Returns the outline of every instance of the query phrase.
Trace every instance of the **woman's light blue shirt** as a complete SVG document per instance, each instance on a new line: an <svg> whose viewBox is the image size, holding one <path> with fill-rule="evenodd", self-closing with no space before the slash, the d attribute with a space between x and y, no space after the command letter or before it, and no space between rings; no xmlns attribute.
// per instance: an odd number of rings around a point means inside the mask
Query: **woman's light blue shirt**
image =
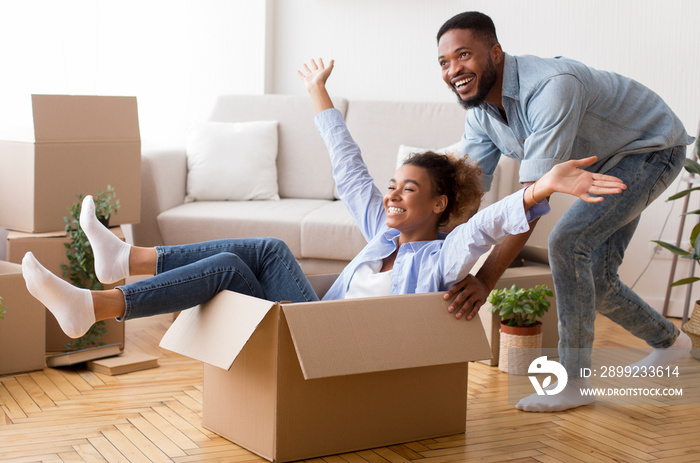
<svg viewBox="0 0 700 463"><path fill-rule="evenodd" d="M519 234L529 230L529 222L549 212L549 206L546 201L525 212L523 205L523 189L480 211L447 235L443 235L437 240L405 243L399 248L392 272L390 294L426 293L446 290L453 284L465 278L479 257L494 245L499 243L509 234ZM315 119L316 126L327 146L339 195L368 242L361 252L348 264L323 299L328 300L343 299L355 270L363 263L380 261L390 255L397 249L399 232L387 226L382 192L376 187L362 158L360 150L348 131L341 113L334 108L318 113Z"/></svg>

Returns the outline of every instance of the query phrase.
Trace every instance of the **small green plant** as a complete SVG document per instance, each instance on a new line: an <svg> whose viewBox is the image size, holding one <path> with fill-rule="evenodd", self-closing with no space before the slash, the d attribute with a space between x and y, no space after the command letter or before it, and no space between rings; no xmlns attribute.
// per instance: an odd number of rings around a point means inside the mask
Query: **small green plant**
<svg viewBox="0 0 700 463"><path fill-rule="evenodd" d="M690 250L683 249L673 244L657 240L651 240L659 245L684 259L694 260L696 263L700 263L700 239L697 238L700 236L700 222L698 222L691 231L690 238ZM684 167L687 172L694 175L700 175L700 164L696 161L689 158L684 159ZM667 201L671 201L685 197L695 191L700 191L700 187L694 187L682 191L668 198ZM678 280L671 284L671 286L676 286L693 283L700 280L700 277L690 277ZM687 212L683 215L700 215L700 209L693 211ZM697 140L696 150L700 150L700 139Z"/></svg>
<svg viewBox="0 0 700 463"><path fill-rule="evenodd" d="M105 287L100 283L95 273L94 262L94 254L88 240L79 223L82 202L84 198L83 194L77 195L78 201L69 208L70 216L64 218L66 224L65 228L71 241L65 243L68 265L61 265L64 277L68 277L75 286L92 290L101 290ZM113 187L108 186L106 191L102 192L98 189L94 198L96 214L99 220L107 225L109 217L113 214L117 214L119 207L119 200L114 200L116 195ZM69 350L77 350L105 344L98 341L107 331L104 321L100 321L93 325L84 336L74 341L65 344Z"/></svg>
<svg viewBox="0 0 700 463"><path fill-rule="evenodd" d="M6 308L4 300L0 295L0 319L4 319L4 315L6 312Z"/></svg>
<svg viewBox="0 0 700 463"><path fill-rule="evenodd" d="M527 289L521 289L517 285L513 285L510 289L500 289L492 291L487 301L493 305L489 310L499 315L503 323L509 326L518 327L529 327L535 325L538 317L540 318L549 310L551 303L546 297L553 297L553 292L545 285L539 285L533 288Z"/></svg>

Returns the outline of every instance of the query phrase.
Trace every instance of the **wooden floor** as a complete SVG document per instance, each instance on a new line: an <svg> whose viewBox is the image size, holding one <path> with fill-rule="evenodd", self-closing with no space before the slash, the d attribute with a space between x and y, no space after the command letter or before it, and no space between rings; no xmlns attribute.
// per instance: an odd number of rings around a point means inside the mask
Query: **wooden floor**
<svg viewBox="0 0 700 463"><path fill-rule="evenodd" d="M127 322L127 349L160 355L160 367L113 377L93 373L84 369L49 369L21 375L0 377L0 461L5 462L121 462L190 462L201 461L246 462L263 460L203 428L200 423L202 367L200 363L158 348L158 342L171 321L168 315ZM624 406L594 405L554 414L525 413L516 410L503 399L507 385L507 375L482 364L473 364L470 371L467 433L453 436L323 458L315 462L415 462L434 463L467 461L492 462L623 462L646 461L700 462L700 406ZM599 316L596 347L645 346L621 329Z"/></svg>

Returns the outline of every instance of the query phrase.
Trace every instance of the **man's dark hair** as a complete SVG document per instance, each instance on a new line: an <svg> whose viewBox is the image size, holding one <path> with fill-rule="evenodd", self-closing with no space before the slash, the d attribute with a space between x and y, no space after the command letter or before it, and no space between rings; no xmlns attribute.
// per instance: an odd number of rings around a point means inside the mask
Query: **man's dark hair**
<svg viewBox="0 0 700 463"><path fill-rule="evenodd" d="M494 24L490 17L482 13L474 11L460 13L454 16L445 22L438 31L437 38L437 42L447 32L453 29L471 29L479 39L485 42L490 46L497 44L498 41Z"/></svg>

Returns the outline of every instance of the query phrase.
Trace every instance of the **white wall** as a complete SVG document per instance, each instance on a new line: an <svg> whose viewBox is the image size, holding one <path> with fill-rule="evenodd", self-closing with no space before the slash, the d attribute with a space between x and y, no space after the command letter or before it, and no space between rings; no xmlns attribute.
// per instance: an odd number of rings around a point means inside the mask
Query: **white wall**
<svg viewBox="0 0 700 463"><path fill-rule="evenodd" d="M31 93L125 95L137 97L142 141L145 148L170 144L183 145L188 122L207 118L217 96L226 93L263 93L265 72L266 1L191 0L26 0L14 2L2 0L0 7L0 128L31 124Z"/></svg>
<svg viewBox="0 0 700 463"><path fill-rule="evenodd" d="M661 94L681 118L690 132L695 134L700 114L700 31L700 2L693 0L615 0L564 1L560 0L438 0L363 0L343 1L309 0L41 0L1 1L0 9L0 130L27 123L31 116L29 94L42 93L137 95L143 146L183 145L188 122L206 118L217 95L228 93L305 93L295 70L311 57L336 58L337 69L328 86L334 94L356 99L454 101L454 95L443 85L436 59L435 32L452 15L465 10L480 10L493 17L503 49L512 54L563 55L635 78ZM620 274L625 282L632 284L648 261L650 239L657 238L670 207L660 199L645 213ZM660 309L670 261L656 259L635 288L654 305ZM670 241L675 237L678 203L662 236ZM675 313L682 303L683 290L673 292Z"/></svg>
<svg viewBox="0 0 700 463"><path fill-rule="evenodd" d="M328 84L332 94L357 99L436 101L454 101L455 97L442 82L437 64L435 35L441 24L454 14L468 10L479 10L491 16L495 22L500 43L508 54L562 55L582 61L592 66L621 73L642 82L660 94L677 113L691 134L696 133L700 116L700 2L693 0L669 0L661 3L649 0L590 0L586 1L536 0L444 0L437 2L418 0L356 0L349 2L314 0L274 0L271 32L273 46L271 83L267 90L272 93L303 94L305 90L294 72L302 63L313 57L335 58L336 69ZM680 203L672 211L665 194L646 211L620 272L623 281L631 285L649 261L649 240L659 238L664 219L671 214L662 238L675 240ZM656 258L634 289L658 309L662 307L670 261ZM672 313L679 314L683 303L684 289L674 290ZM684 276L687 267L685 261L678 267ZM695 298L700 298L700 285L696 285ZM670 187L669 192L677 190L677 184Z"/></svg>

